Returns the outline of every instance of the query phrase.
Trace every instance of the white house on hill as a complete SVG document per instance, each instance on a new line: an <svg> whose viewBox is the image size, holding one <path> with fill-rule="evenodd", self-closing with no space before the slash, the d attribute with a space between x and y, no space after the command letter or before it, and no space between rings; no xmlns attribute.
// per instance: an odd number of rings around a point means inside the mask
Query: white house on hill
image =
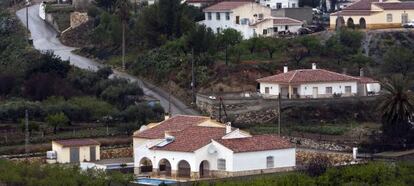
<svg viewBox="0 0 414 186"><path fill-rule="evenodd" d="M380 92L380 86L379 82L367 77L363 77L362 72L360 77L356 77L338 73L322 69L317 69L315 63L312 64L312 69L301 69L289 71L287 66L284 67L284 72L276 75L262 78L257 80L260 84L260 93L265 97L277 97L280 93L282 97L293 98L319 98L334 97L335 95L344 97L351 96L364 96L376 94Z"/></svg>
<svg viewBox="0 0 414 186"><path fill-rule="evenodd" d="M280 137L272 135L265 135L253 136L246 132L212 120L208 117L178 115L159 123L146 126L134 133L133 139L134 149L135 175L149 175L153 177L166 177L176 179L194 179L210 177L221 177L236 176L274 172L292 169L296 165L295 153L295 149L290 142Z"/></svg>
<svg viewBox="0 0 414 186"><path fill-rule="evenodd" d="M258 2L263 5L271 8L272 9L289 8L298 8L299 6L299 1L297 0L261 0Z"/></svg>
<svg viewBox="0 0 414 186"><path fill-rule="evenodd" d="M211 28L216 33L217 33L225 29L231 28L237 30L242 33L243 37L246 39L253 37L262 35L267 36L271 36L279 32L287 32L296 33L301 28L303 23L297 20L285 17L271 17L271 8L254 2L238 1L224 1L212 5L204 9L205 16L205 20L199 23L206 25L206 27Z"/></svg>

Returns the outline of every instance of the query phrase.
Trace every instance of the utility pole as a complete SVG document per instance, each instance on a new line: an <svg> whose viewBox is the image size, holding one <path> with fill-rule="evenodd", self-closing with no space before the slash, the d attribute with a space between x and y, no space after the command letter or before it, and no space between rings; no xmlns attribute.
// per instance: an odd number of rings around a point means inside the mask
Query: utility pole
<svg viewBox="0 0 414 186"><path fill-rule="evenodd" d="M192 48L192 57L191 61L192 65L191 63L192 67L192 80L191 84L192 92L192 101L194 105L196 101L195 88L195 77L194 62L194 48Z"/></svg>
<svg viewBox="0 0 414 186"><path fill-rule="evenodd" d="M27 33L27 43L29 43L30 32L29 29L29 12L28 8L29 10L30 1L28 0L26 0L26 25L27 29L26 27Z"/></svg>
<svg viewBox="0 0 414 186"><path fill-rule="evenodd" d="M170 117L172 116L171 109L171 83L169 80L168 87L168 113Z"/></svg>
<svg viewBox="0 0 414 186"><path fill-rule="evenodd" d="M29 126L28 122L29 124L28 117L29 117L28 115L28 111L26 108L25 113L25 151L26 155L29 151L28 152L29 136Z"/></svg>
<svg viewBox="0 0 414 186"><path fill-rule="evenodd" d="M279 92L278 97L278 106L277 110L278 108L277 114L278 112L278 134L280 137L281 133L281 95Z"/></svg>

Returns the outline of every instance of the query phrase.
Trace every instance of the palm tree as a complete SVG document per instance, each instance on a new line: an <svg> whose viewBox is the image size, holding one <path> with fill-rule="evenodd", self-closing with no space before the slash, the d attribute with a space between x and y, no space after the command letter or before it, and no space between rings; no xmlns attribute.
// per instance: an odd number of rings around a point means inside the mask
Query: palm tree
<svg viewBox="0 0 414 186"><path fill-rule="evenodd" d="M410 123L414 112L414 98L413 94L409 90L409 85L406 79L401 75L397 75L385 80L382 84L382 86L384 93L381 97L380 100L379 108L383 125L383 131L387 136L392 137L403 138L405 134L410 131L411 127Z"/></svg>
<svg viewBox="0 0 414 186"><path fill-rule="evenodd" d="M126 26L128 22L130 14L130 5L128 0L117 0L116 3L116 11L118 15L122 22L122 68L124 71L126 67L125 62L125 34Z"/></svg>

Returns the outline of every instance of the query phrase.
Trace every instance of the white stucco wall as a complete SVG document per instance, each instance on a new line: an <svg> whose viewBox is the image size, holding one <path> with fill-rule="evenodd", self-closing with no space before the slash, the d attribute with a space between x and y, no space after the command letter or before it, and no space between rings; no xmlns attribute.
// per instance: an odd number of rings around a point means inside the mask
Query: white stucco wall
<svg viewBox="0 0 414 186"><path fill-rule="evenodd" d="M211 143L195 151L196 162L197 168L195 169L197 173L199 170L199 166L202 161L206 160L209 162L210 170L217 170L217 160L220 159L225 159L226 161L226 171L232 171L233 163L233 152L220 144L214 141L211 142ZM217 153L211 155L208 151L209 148L213 148L217 150Z"/></svg>
<svg viewBox="0 0 414 186"><path fill-rule="evenodd" d="M250 170L267 169L267 156L274 156L274 168L291 167L296 166L296 151L294 147L290 149L285 149L265 151L253 152L238 153L234 153L233 158L233 166L232 171L245 171Z"/></svg>
<svg viewBox="0 0 414 186"><path fill-rule="evenodd" d="M369 92L373 92L377 93L380 92L381 88L381 87L380 83L368 83L367 86L367 91Z"/></svg>
<svg viewBox="0 0 414 186"><path fill-rule="evenodd" d="M267 6L273 9L277 9L277 3L281 3L282 7L280 8L295 8L299 7L299 3L298 0L260 0L260 4Z"/></svg>
<svg viewBox="0 0 414 186"><path fill-rule="evenodd" d="M203 24L207 27L212 29L216 34L219 27L221 31L228 28L232 28L237 30L242 33L244 39L248 39L254 36L255 28L248 26L258 20L258 16L254 17L255 13L256 15L263 14L263 18L270 17L271 15L271 9L256 3L250 3L243 6L234 9L230 11L209 11L211 14L211 20L208 19L208 12L204 12L205 16L205 20L198 23ZM242 23L242 19L249 19L248 23L243 25ZM230 13L230 19L226 21L226 12ZM239 16L239 20L240 20L239 24L236 24L236 16ZM220 20L217 20L216 13L220 13Z"/></svg>
<svg viewBox="0 0 414 186"><path fill-rule="evenodd" d="M268 87L269 87L269 95L278 95L280 90L279 91L280 87L279 89L279 84L265 83L260 83L260 92L261 94L265 94L265 88Z"/></svg>
<svg viewBox="0 0 414 186"><path fill-rule="evenodd" d="M324 94L326 94L326 87L332 87L332 94L345 94L345 86L351 86L351 94L356 94L357 92L357 83L356 81L354 82L339 82L321 83L317 83L301 84L298 89L298 92L300 96L312 96L313 94L313 87L317 87L318 89L318 93L319 95Z"/></svg>

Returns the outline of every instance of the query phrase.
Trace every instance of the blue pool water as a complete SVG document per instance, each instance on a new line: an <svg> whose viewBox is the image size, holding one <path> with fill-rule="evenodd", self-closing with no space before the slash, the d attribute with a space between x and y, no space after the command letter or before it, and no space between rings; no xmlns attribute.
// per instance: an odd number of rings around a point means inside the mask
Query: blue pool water
<svg viewBox="0 0 414 186"><path fill-rule="evenodd" d="M146 185L158 186L159 185L163 183L168 185L171 184L175 184L178 182L171 180L154 179L152 178L141 178L137 179L135 183Z"/></svg>

